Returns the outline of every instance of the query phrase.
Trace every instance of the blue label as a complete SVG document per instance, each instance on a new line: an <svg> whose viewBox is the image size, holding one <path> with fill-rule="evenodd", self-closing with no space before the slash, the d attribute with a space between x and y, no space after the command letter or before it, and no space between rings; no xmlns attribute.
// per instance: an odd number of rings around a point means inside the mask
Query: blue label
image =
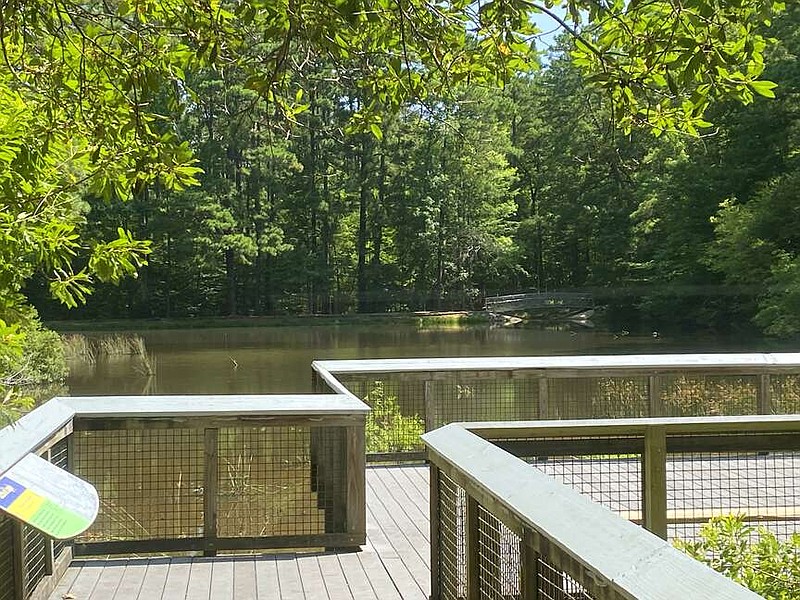
<svg viewBox="0 0 800 600"><path fill-rule="evenodd" d="M7 509L22 493L26 488L7 477L2 477L0 480L0 508Z"/></svg>

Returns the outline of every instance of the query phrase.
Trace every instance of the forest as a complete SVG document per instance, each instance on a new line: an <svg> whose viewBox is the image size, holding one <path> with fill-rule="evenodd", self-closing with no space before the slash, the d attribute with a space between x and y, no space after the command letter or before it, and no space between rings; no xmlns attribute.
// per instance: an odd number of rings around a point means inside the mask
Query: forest
<svg viewBox="0 0 800 600"><path fill-rule="evenodd" d="M111 238L119 228L152 244L138 278L101 284L90 303L70 312L50 299L45 275L36 275L24 290L44 318L173 317L480 309L485 295L534 290L588 291L613 311L635 314L649 327L726 329L753 326L768 334L789 335L800 330L799 204L797 200L798 65L800 11L794 5L761 29L773 41L764 52L765 77L779 85L756 90L747 104L732 100L717 102L691 132L621 126L608 92L587 79L574 59L574 41L566 34L550 50L535 56L536 67L511 76L505 86L467 85L382 110L364 127L353 126L365 105L378 104L353 73L318 60L304 66L294 98L302 108L288 122L277 118L274 104L254 89L244 69L199 68L186 76L192 99L178 106L165 95L155 109L164 128L186 141L196 160L198 186L141 185L122 203L86 189L79 200L88 231Z"/></svg>

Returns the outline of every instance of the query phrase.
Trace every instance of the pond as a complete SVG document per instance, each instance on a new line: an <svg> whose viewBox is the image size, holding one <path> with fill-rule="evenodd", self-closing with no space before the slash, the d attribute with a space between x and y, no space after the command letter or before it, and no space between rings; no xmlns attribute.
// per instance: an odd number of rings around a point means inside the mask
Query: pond
<svg viewBox="0 0 800 600"><path fill-rule="evenodd" d="M696 337L668 338L654 334L639 336L585 328L531 327L493 327L487 326L424 328L411 323L367 325L358 324L336 326L244 327L233 328L135 331L125 332L142 336L153 367L143 370L140 358L126 355L98 359L94 364L73 363L68 385L71 395L212 394L296 393L312 392L310 363L316 359L488 356L513 356L727 351L762 351L772 349L763 342Z"/></svg>

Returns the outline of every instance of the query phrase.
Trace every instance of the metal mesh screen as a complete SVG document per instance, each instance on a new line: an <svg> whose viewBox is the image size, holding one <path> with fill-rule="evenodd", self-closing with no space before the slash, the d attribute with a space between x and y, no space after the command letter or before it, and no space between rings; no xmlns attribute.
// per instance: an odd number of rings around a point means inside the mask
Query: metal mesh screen
<svg viewBox="0 0 800 600"><path fill-rule="evenodd" d="M497 373L497 378L466 378L456 377L451 380L435 380L428 383L429 396L430 400L429 405L433 413L429 418L431 425L435 428L457 421L531 420L539 419L539 389L538 380L532 378L510 379L507 374Z"/></svg>
<svg viewBox="0 0 800 600"><path fill-rule="evenodd" d="M797 532L800 518L800 453L779 452L773 453L733 452L724 454L714 453L678 453L669 455L667 465L668 518L670 538L695 539L702 524L714 516L727 515L743 515L751 525L765 526L782 540Z"/></svg>
<svg viewBox="0 0 800 600"><path fill-rule="evenodd" d="M220 537L248 537L323 533L325 529L325 508L332 509L334 500L341 490L325 488L343 480L344 467L341 451L330 457L325 467L333 473L316 473L319 478L325 477L325 483L313 482L310 455L311 436L309 428L293 427L220 428L218 441L219 463L219 497L218 528ZM329 444L325 451L333 450Z"/></svg>
<svg viewBox="0 0 800 600"><path fill-rule="evenodd" d="M0 600L15 600L14 596L15 584L14 566L13 545L13 523L10 518L0 515Z"/></svg>
<svg viewBox="0 0 800 600"><path fill-rule="evenodd" d="M45 542L45 536L33 528L23 524L22 530L23 534L23 554L25 585L25 590L32 591L45 575L45 554L47 550Z"/></svg>
<svg viewBox="0 0 800 600"><path fill-rule="evenodd" d="M541 471L581 493L632 521L641 522L642 506L641 491L642 487L641 464L641 456L633 454L627 455L591 455L547 458L547 460L536 460L532 464Z"/></svg>
<svg viewBox="0 0 800 600"><path fill-rule="evenodd" d="M800 376L794 375L771 375L770 380L771 412L775 414L791 414L800 413Z"/></svg>
<svg viewBox="0 0 800 600"><path fill-rule="evenodd" d="M465 528L466 498L465 491L452 480L439 470L439 501L438 505L439 525L439 597L443 600L455 600L466 597L466 532Z"/></svg>
<svg viewBox="0 0 800 600"><path fill-rule="evenodd" d="M541 558L537 560L537 594L536 598L540 600L593 600L594 596L591 596L582 585L563 571L555 567Z"/></svg>
<svg viewBox="0 0 800 600"><path fill-rule="evenodd" d="M550 419L617 418L649 416L648 381L647 377L620 378L591 378L548 379L548 396L546 408L546 417Z"/></svg>
<svg viewBox="0 0 800 600"><path fill-rule="evenodd" d="M81 542L199 537L203 531L203 483L204 477L203 430L173 429L89 431L75 432L74 455L74 472L94 485L97 489L101 502L99 514L93 526L77 539Z"/></svg>
<svg viewBox="0 0 800 600"><path fill-rule="evenodd" d="M699 375L685 376L660 376L662 410L664 416L742 415L758 413L758 376L705 376Z"/></svg>
<svg viewBox="0 0 800 600"><path fill-rule="evenodd" d="M520 537L509 529L491 513L479 504L477 517L478 523L478 533L477 538L479 555L477 564L478 568L479 598L489 600L504 600L521 596L521 564Z"/></svg>

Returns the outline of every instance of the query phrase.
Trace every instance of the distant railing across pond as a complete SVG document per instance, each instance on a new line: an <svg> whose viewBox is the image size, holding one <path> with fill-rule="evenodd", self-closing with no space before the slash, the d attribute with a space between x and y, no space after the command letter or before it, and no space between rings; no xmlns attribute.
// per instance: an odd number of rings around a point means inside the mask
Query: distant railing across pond
<svg viewBox="0 0 800 600"><path fill-rule="evenodd" d="M800 412L800 353L755 353L751 354L690 354L404 359L314 361L313 368L316 392L352 393L373 408L367 427L368 460L423 457L417 434L454 422L469 421L554 420L729 415L788 414Z"/></svg>
<svg viewBox="0 0 800 600"><path fill-rule="evenodd" d="M763 417L747 421L741 419L639 420L611 423L569 423L451 424L424 435L430 463L431 566L432 600L454 600L460 598L511 598L521 600L566 598L611 600L693 598L742 600L760 597L680 552L659 537L666 537L668 449L725 455L725 448L751 447L746 440L737 443L736 436L756 438L743 430L777 438L765 446L796 449L800 419ZM589 457L588 441L598 444L592 456L613 466L627 462L629 452L638 453L645 485L635 485L623 502L633 499L643 517L646 526L659 535L654 535L563 484L500 447L543 458L542 452L560 458L575 450L578 460ZM619 481L606 482L601 478L590 481L599 496L620 485Z"/></svg>
<svg viewBox="0 0 800 600"><path fill-rule="evenodd" d="M0 431L0 473L7 469L29 452L37 453L95 485L101 502L98 518L86 532L68 544L55 543L28 526L0 515L0 600L21 600L46 594L75 555L116 554L191 551L212 555L221 550L339 547L355 548L366 543L366 525L364 420L369 408L349 395L308 395L304 396L199 396L56 398L22 418L16 425Z"/></svg>

